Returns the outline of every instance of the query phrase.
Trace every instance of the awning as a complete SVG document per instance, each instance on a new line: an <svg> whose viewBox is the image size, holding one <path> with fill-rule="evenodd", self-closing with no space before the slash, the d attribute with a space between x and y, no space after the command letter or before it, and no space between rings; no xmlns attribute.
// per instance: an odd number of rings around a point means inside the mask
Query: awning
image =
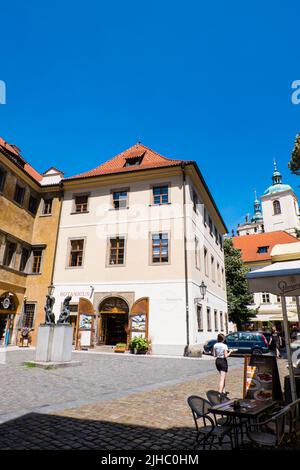
<svg viewBox="0 0 300 470"><path fill-rule="evenodd" d="M281 296L281 301L286 345L290 379L292 401L297 400L296 386L294 372L294 367L290 345L289 327L288 323L289 319L287 310L286 297L293 296L300 297L300 260L292 260L294 261L277 262L270 265L250 272L246 275L250 292L254 293L259 292L266 292ZM300 317L300 310L299 312L299 319Z"/></svg>
<svg viewBox="0 0 300 470"><path fill-rule="evenodd" d="M276 295L293 296L300 296L300 260L292 260L294 261L279 262L251 271L246 275L250 292L268 292Z"/></svg>

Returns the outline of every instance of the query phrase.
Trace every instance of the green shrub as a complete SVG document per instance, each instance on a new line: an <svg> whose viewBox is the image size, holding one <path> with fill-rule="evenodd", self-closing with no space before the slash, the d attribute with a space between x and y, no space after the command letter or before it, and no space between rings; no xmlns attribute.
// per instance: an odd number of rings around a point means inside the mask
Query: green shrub
<svg viewBox="0 0 300 470"><path fill-rule="evenodd" d="M146 338L139 337L135 337L130 341L129 345L129 349L133 350L135 349L138 351L147 351L149 348L150 343L149 342Z"/></svg>

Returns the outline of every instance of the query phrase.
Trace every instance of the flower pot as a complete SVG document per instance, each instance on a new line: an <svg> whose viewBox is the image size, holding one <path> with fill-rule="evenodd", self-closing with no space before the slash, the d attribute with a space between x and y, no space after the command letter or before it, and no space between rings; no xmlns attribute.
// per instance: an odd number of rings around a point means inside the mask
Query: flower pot
<svg viewBox="0 0 300 470"><path fill-rule="evenodd" d="M137 349L136 354L142 355L145 355L147 352L147 350L138 350Z"/></svg>
<svg viewBox="0 0 300 470"><path fill-rule="evenodd" d="M125 349L123 348L117 348L113 350L115 351L113 352L118 353L125 353Z"/></svg>

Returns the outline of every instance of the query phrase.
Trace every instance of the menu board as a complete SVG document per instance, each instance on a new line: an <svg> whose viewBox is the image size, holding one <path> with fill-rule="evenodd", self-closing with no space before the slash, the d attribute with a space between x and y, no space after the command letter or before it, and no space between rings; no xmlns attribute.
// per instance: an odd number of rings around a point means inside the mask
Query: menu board
<svg viewBox="0 0 300 470"><path fill-rule="evenodd" d="M244 375L243 394L244 398L258 400L263 402L271 399L276 400L283 400L282 392L276 358L272 356L264 356L252 355L250 356L246 355L244 362Z"/></svg>

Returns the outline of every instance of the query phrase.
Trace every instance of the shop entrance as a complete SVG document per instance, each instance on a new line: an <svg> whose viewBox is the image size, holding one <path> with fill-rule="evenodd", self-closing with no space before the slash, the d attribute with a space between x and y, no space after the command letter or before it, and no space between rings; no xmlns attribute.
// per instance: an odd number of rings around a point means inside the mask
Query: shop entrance
<svg viewBox="0 0 300 470"><path fill-rule="evenodd" d="M2 346L11 344L13 328L14 320L14 315L2 314L0 314L0 345Z"/></svg>
<svg viewBox="0 0 300 470"><path fill-rule="evenodd" d="M127 336L128 320L129 308L127 303L124 299L117 297L111 297L106 299L101 303L99 307L100 319L100 329L99 333L100 343L107 345L115 345L120 342L127 343Z"/></svg>
<svg viewBox="0 0 300 470"><path fill-rule="evenodd" d="M5 292L0 297L0 346L6 346L12 343L13 331L16 310L18 305L18 301L16 295L10 292Z"/></svg>

